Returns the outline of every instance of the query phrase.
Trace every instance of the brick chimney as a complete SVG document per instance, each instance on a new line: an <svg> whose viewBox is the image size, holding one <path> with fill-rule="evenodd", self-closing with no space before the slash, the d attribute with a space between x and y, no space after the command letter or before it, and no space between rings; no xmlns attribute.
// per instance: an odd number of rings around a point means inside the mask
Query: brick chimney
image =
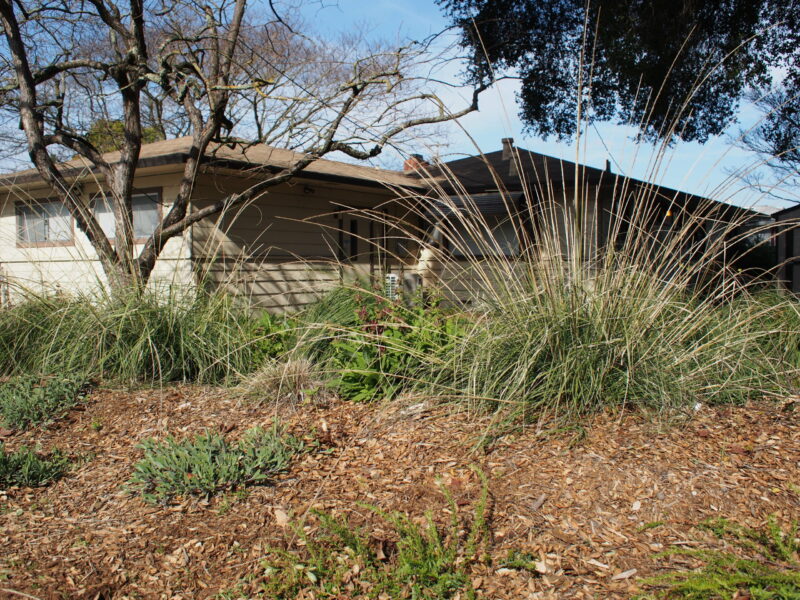
<svg viewBox="0 0 800 600"><path fill-rule="evenodd" d="M502 138L501 140L503 152L502 157L503 161L510 160L513 156L514 142L514 138Z"/></svg>
<svg viewBox="0 0 800 600"><path fill-rule="evenodd" d="M418 171L430 166L428 162L424 159L423 155L419 154L412 154L404 161L403 168L404 172Z"/></svg>
<svg viewBox="0 0 800 600"><path fill-rule="evenodd" d="M517 157L514 151L514 142L513 138L502 138L501 142L503 147L502 154L502 161L509 161L509 168L508 172L509 176L518 176L517 163Z"/></svg>

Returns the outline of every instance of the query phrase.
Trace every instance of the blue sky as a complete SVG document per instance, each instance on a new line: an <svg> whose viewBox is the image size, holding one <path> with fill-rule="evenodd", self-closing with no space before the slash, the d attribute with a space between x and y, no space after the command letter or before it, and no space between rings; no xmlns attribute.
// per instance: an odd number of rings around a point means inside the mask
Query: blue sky
<svg viewBox="0 0 800 600"><path fill-rule="evenodd" d="M729 143L742 126L746 127L754 122L756 112L746 107L741 111L739 124L731 124L727 134L702 145L694 143L678 143L662 154L657 166L653 164L657 154L650 144L637 145L632 140L633 128L604 123L591 127L577 149L575 145L524 135L515 100L516 82L508 81L482 95L480 111L463 119L459 126L449 126L447 133L448 146L439 150L442 157L476 153L471 137L483 152L498 150L502 137L513 137L518 146L569 160L576 160L597 167L604 167L606 159L611 160L613 171L649 180L671 187L743 205L786 205L771 198L762 198L729 174L753 163L755 157ZM433 0L323 0L304 3L302 15L311 27L324 35L347 31L355 26L364 27L371 36L391 40L422 39L446 27L447 21ZM452 65L448 74L455 79L459 71L458 65ZM459 100L448 93L448 100L457 105ZM419 152L427 154L437 151L422 147Z"/></svg>

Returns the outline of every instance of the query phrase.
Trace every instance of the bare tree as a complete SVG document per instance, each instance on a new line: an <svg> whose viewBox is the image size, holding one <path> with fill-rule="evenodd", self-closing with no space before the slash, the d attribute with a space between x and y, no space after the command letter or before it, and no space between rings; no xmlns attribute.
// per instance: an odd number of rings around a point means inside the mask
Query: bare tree
<svg viewBox="0 0 800 600"><path fill-rule="evenodd" d="M751 165L733 173L760 194L778 200L796 203L800 202L800 197L797 191L800 186L800 99L783 86L777 86L762 90L751 90L747 96L748 101L758 110L760 117L757 123L749 129L740 131L733 143L755 155L756 161Z"/></svg>
<svg viewBox="0 0 800 600"><path fill-rule="evenodd" d="M97 0L0 0L0 21L7 46L0 56L0 112L19 123L30 160L46 183L67 208L96 251L112 287L140 287L146 283L166 242L195 223L252 199L293 178L319 158L336 151L358 160L372 159L414 127L446 122L476 110L482 86L471 90L471 100L457 110L451 110L415 75L428 56L426 44L413 43L401 48L364 48L364 44L330 47L301 34L277 14L249 7L246 0L219 0L201 5L189 1ZM175 200L139 253L135 256L131 198L143 137L155 128L165 137L187 134L193 139ZM216 144L234 141L241 143L277 143L300 151L297 161L277 173L268 173L250 188L196 211L187 210L201 161ZM71 188L58 161L69 154L84 158L94 169L113 210L116 228L113 243L104 233L91 208ZM87 133L98 118L119 122L119 158L110 163ZM272 15L270 20L257 20L257 12Z"/></svg>

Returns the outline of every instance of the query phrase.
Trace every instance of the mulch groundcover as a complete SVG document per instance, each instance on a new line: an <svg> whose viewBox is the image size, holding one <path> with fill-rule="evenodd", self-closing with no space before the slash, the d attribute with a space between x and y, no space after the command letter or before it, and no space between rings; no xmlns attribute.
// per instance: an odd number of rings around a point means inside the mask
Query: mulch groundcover
<svg viewBox="0 0 800 600"><path fill-rule="evenodd" d="M440 523L448 522L447 503L438 485L450 488L458 506L467 511L480 493L480 481L471 467L478 466L489 479L490 552L494 563L474 567L471 580L482 598L628 598L640 591L640 579L686 564L686 557L658 558L654 555L672 548L710 547L718 542L695 526L705 518L724 517L750 527L762 526L770 515L784 525L800 515L800 409L794 401L721 408L702 407L690 420L666 427L633 415L598 417L581 429L560 430L529 428L475 449L490 420L429 403L399 402L385 407L337 401L280 408L280 416L295 434L317 439L318 449L300 456L271 486L250 488L246 494L229 494L209 500L183 499L165 507L146 504L124 488L141 453L136 444L147 437L186 436L208 429L234 437L253 425L270 425L276 408L242 403L223 390L188 386L144 391L96 391L87 403L47 429L5 435L7 450L35 442L45 449L55 446L73 455L79 463L66 477L46 488L0 491L0 598L210 598L224 590L237 590L233 597L254 597L264 576L260 564L270 548L285 547L295 536L288 520L298 520L313 507L348 515L352 522L368 528L375 540L391 534L384 523L359 502L420 517L429 509ZM538 568L533 572L497 567L511 548L534 555Z"/></svg>

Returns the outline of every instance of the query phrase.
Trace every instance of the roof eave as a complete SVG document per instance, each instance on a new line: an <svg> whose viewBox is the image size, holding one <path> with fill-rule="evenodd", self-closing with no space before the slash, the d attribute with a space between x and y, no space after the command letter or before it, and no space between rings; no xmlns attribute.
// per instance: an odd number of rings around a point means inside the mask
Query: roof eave
<svg viewBox="0 0 800 600"><path fill-rule="evenodd" d="M322 173L306 169L297 174L297 177L319 181L352 185L375 188L404 187L418 191L424 191L428 189L424 184L410 180L401 184L395 184L386 181L382 181L378 178L372 179L332 173ZM279 165L260 164L232 159L221 159L213 157L206 157L200 162L206 167L233 170L243 172L249 170L255 172L261 170L275 174L287 168ZM186 152L177 152L139 159L136 170L157 167L183 164L190 155ZM0 191L4 191L17 186L26 186L32 183L44 183L39 173L28 173L24 175L0 177ZM77 181L97 174L98 169L88 166L67 168L62 171L64 178L71 181Z"/></svg>

